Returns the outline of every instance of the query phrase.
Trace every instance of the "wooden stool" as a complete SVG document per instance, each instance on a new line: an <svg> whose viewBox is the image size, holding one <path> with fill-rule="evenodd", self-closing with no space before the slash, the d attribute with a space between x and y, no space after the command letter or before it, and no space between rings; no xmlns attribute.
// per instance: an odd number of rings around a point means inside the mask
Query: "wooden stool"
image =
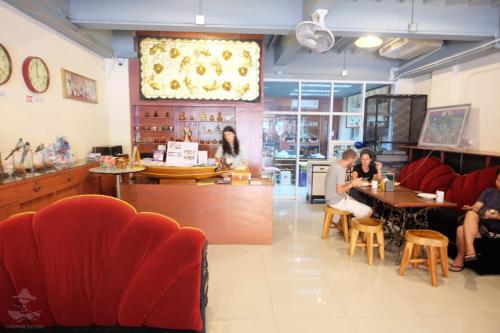
<svg viewBox="0 0 500 333"><path fill-rule="evenodd" d="M367 249L368 260L368 264L372 266L373 258L373 247L378 246L379 250L379 256L381 260L384 260L384 238L383 234L382 223L376 219L370 218L353 218L351 222L350 254L350 256L354 256L355 248L358 247L362 247ZM360 232L364 234L365 240L361 243L357 243L358 236ZM373 242L374 234L377 239L377 244L374 244Z"/></svg>
<svg viewBox="0 0 500 333"><path fill-rule="evenodd" d="M442 272L444 277L448 277L448 271L447 258L448 260L447 248L449 240L445 235L433 230L408 230L405 234L405 238L406 242L399 271L400 275L403 276L407 266L411 263L413 267L417 268L419 264L426 264L428 267L432 286L437 286L437 257L439 252L440 261ZM427 254L427 259L420 258L422 246L426 248Z"/></svg>
<svg viewBox="0 0 500 333"><path fill-rule="evenodd" d="M342 218L340 220L342 229L344 236L345 241L348 242L349 240L349 222L351 214L350 212L334 208L326 205L324 209L325 213L324 217L324 221L322 237L324 239L328 239L329 231L333 224L332 219L334 215L338 215Z"/></svg>

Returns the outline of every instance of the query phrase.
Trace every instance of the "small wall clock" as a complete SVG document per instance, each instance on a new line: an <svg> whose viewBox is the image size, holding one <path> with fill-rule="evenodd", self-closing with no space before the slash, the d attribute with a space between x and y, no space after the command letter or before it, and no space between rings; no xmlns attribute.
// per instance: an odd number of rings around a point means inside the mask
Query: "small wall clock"
<svg viewBox="0 0 500 333"><path fill-rule="evenodd" d="M1 43L0 45L0 85L6 83L9 79L11 75L12 71L12 63L9 54L6 49Z"/></svg>
<svg viewBox="0 0 500 333"><path fill-rule="evenodd" d="M50 77L48 67L42 59L38 57L34 57L30 56L25 59L23 63L22 70L24 80L29 90L35 93L43 93L48 89L50 81Z"/></svg>

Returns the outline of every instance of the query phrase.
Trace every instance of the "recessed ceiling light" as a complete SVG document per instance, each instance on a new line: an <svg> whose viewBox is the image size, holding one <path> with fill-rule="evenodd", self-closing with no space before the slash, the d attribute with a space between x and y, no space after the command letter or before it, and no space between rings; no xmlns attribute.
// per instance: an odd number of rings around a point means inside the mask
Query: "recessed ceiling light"
<svg viewBox="0 0 500 333"><path fill-rule="evenodd" d="M371 35L367 35L359 38L355 41L355 45L360 48L371 48L379 46L383 43L383 40L379 37Z"/></svg>
<svg viewBox="0 0 500 333"><path fill-rule="evenodd" d="M200 14L196 15L196 24L199 25L204 25L205 23L205 16L203 15L198 15Z"/></svg>

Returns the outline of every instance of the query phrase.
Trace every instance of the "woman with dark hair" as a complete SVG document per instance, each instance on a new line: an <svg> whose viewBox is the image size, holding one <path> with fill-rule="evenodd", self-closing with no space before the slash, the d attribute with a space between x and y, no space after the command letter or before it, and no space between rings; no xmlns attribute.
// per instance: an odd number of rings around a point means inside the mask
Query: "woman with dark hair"
<svg viewBox="0 0 500 333"><path fill-rule="evenodd" d="M360 178L366 179L368 181L376 180L380 182L383 178L381 170L383 165L379 162L374 162L376 156L374 152L370 149L362 149L360 153L360 163L353 167L352 177L353 179Z"/></svg>
<svg viewBox="0 0 500 333"><path fill-rule="evenodd" d="M216 157L218 163L220 163L223 156L229 164L230 163L232 168L247 167L248 165L248 161L244 150L241 146L236 134L234 128L230 126L226 126L223 130L223 142L222 146L219 146L215 154L215 159Z"/></svg>

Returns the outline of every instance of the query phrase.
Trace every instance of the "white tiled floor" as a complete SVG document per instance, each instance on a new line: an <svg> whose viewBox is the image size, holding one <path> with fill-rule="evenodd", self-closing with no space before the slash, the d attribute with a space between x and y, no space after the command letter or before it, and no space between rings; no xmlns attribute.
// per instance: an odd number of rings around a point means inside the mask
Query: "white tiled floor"
<svg viewBox="0 0 500 333"><path fill-rule="evenodd" d="M373 266L368 267L364 253L359 250L352 259L347 254L347 244L333 230L328 240L320 239L323 214L321 204L309 205L305 201L276 200L274 207L273 246L256 246L210 245L208 250L210 275L209 304L207 309L208 333L268 333L321 332L360 333L364 332L445 333L500 333L500 276L479 276L468 270L458 273L450 273L450 277L445 279L440 276L439 286L435 288L430 285L425 269L408 269L406 277L400 277L391 254L383 264L375 257Z"/></svg>

